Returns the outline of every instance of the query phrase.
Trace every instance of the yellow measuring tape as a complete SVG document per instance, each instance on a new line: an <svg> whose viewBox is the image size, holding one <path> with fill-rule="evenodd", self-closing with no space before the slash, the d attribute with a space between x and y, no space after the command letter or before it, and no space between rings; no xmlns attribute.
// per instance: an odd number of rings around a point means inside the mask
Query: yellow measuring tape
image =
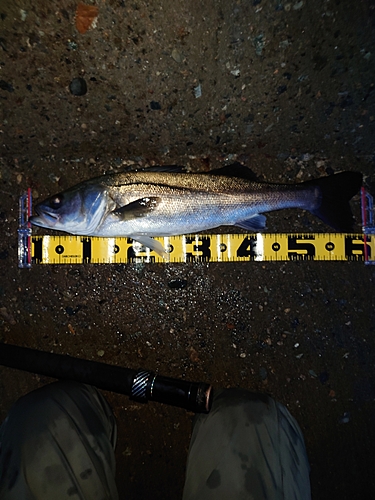
<svg viewBox="0 0 375 500"><path fill-rule="evenodd" d="M161 243L168 253L169 260L165 259L152 250L129 238L108 238L73 236L30 236L30 244L31 262L37 264L73 264L92 263L97 264L146 262L144 263L217 262L282 261L310 260L317 261L366 261L371 264L375 255L375 235L332 233L295 233L291 234L259 233L255 234L228 234L188 235L154 238Z"/></svg>

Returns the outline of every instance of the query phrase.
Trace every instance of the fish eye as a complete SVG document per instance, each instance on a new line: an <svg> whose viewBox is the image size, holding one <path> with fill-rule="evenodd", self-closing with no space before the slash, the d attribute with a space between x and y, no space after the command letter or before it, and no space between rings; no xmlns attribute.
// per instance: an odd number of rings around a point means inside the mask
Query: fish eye
<svg viewBox="0 0 375 500"><path fill-rule="evenodd" d="M49 202L51 208L56 209L57 209L61 206L62 200L63 199L62 195L57 195L52 198L51 197L50 204Z"/></svg>

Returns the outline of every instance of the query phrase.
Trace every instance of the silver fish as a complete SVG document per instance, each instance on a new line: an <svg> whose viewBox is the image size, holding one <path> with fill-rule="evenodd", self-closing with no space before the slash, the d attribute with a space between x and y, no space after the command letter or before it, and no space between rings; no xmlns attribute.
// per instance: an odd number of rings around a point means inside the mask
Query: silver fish
<svg viewBox="0 0 375 500"><path fill-rule="evenodd" d="M360 189L362 182L362 174L358 172L345 172L296 184L274 184L249 181L249 171L246 167L226 168L205 174L181 173L161 169L109 174L85 181L36 205L35 210L37 215L30 218L31 223L42 227L80 235L111 237L129 237L164 255L164 247L151 237L194 233L224 225L234 225L252 232L265 229L266 218L262 213L281 209L296 208L308 210L336 230L342 232L350 231L354 223L349 201Z"/></svg>

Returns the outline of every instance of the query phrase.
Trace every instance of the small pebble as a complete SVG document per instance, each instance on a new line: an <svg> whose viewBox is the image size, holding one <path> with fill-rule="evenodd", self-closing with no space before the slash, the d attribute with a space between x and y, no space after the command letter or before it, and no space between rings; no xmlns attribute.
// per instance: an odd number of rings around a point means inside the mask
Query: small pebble
<svg viewBox="0 0 375 500"><path fill-rule="evenodd" d="M1 37L0 38L0 47L5 51L7 51L7 43L5 39Z"/></svg>
<svg viewBox="0 0 375 500"><path fill-rule="evenodd" d="M303 6L304 2L302 1L298 2L293 5L293 10L300 10Z"/></svg>
<svg viewBox="0 0 375 500"><path fill-rule="evenodd" d="M0 310L0 314L4 320L11 324L11 325L15 325L16 323L16 322L12 314L7 311L6 307L1 307Z"/></svg>
<svg viewBox="0 0 375 500"><path fill-rule="evenodd" d="M104 350L99 350L97 353L97 354L99 357L103 357L104 355Z"/></svg>
<svg viewBox="0 0 375 500"><path fill-rule="evenodd" d="M196 98L200 98L202 95L202 91L201 84L198 84L198 86L194 87L194 95Z"/></svg>
<svg viewBox="0 0 375 500"><path fill-rule="evenodd" d="M81 273L79 269L77 268L73 268L75 269L71 269L66 273L70 276L71 276L75 277L80 276Z"/></svg>
<svg viewBox="0 0 375 500"><path fill-rule="evenodd" d="M69 40L68 39L67 46L69 50L76 50L78 47L77 43L73 41Z"/></svg>
<svg viewBox="0 0 375 500"><path fill-rule="evenodd" d="M345 412L343 416L339 419L339 423L340 423L344 424L349 423L350 419L350 412Z"/></svg>
<svg viewBox="0 0 375 500"><path fill-rule="evenodd" d="M82 96L86 94L87 92L87 86L86 82L83 78L79 77L78 78L74 78L71 82L69 86L69 91L70 89L71 94L78 96Z"/></svg>
<svg viewBox="0 0 375 500"><path fill-rule="evenodd" d="M131 456L132 454L132 450L128 445L125 449L125 450L122 454L125 456Z"/></svg>
<svg viewBox="0 0 375 500"><path fill-rule="evenodd" d="M282 85L278 87L277 90L277 94L279 95L287 91L287 87L286 85Z"/></svg>
<svg viewBox="0 0 375 500"><path fill-rule="evenodd" d="M67 326L69 330L69 331L72 335L76 335L76 333L74 327L70 324L67 325Z"/></svg>
<svg viewBox="0 0 375 500"><path fill-rule="evenodd" d="M0 89L5 91L12 92L14 91L13 85L3 80L0 80Z"/></svg>
<svg viewBox="0 0 375 500"><path fill-rule="evenodd" d="M172 57L177 63L181 63L183 61L183 57L181 53L175 48L174 48L171 53Z"/></svg>
<svg viewBox="0 0 375 500"><path fill-rule="evenodd" d="M151 109L154 110L160 110L161 108L161 106L159 102L155 101L151 101L150 106Z"/></svg>
<svg viewBox="0 0 375 500"><path fill-rule="evenodd" d="M181 289L186 288L188 282L184 279L172 279L168 284L169 288L174 289Z"/></svg>

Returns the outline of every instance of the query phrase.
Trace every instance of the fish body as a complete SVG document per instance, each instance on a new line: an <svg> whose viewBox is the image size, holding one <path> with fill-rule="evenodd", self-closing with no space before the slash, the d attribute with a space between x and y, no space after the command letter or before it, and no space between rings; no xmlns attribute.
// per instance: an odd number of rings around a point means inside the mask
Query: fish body
<svg viewBox="0 0 375 500"><path fill-rule="evenodd" d="M249 181L247 168L235 169L235 175L225 175L228 170L224 169L206 174L182 173L151 170L104 175L81 183L38 204L35 209L38 215L29 219L34 225L80 235L112 237L130 237L161 253L162 249L152 237L194 233L224 225L232 225L253 231L259 231L265 228L266 217L262 213L287 208L296 208L308 210L339 231L350 231L354 222L348 201L358 192L362 183L362 174L355 172L346 172L298 184L272 184Z"/></svg>

